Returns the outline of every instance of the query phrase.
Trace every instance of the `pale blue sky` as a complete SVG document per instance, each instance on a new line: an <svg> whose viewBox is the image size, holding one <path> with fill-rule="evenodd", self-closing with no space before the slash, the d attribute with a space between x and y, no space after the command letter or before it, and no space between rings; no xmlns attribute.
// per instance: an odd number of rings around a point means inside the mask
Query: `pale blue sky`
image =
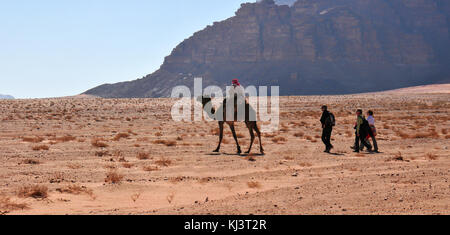
<svg viewBox="0 0 450 235"><path fill-rule="evenodd" d="M78 94L103 83L112 83L140 78L158 69L165 56L169 55L172 49L186 38L210 24L231 17L243 2L250 2L250 0L86 0L0 0L0 94L9 94L19 98L35 98L68 96Z"/></svg>

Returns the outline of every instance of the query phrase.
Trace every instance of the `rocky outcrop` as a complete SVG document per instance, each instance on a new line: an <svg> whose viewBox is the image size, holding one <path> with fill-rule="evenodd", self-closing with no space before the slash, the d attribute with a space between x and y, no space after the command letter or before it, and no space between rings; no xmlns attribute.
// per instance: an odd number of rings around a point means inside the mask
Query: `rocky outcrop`
<svg viewBox="0 0 450 235"><path fill-rule="evenodd" d="M14 99L14 97L9 95L4 95L0 94L0 99Z"/></svg>
<svg viewBox="0 0 450 235"><path fill-rule="evenodd" d="M203 77L206 85L227 86L231 79L236 77L240 79L244 85L280 85L280 92L285 95L337 94L386 90L404 87L450 81L450 50L449 27L450 2L445 0L297 0L293 6L275 4L273 0L264 0L259 2L242 4L235 16L221 22L217 22L192 36L177 46L158 71L136 81L114 84L102 85L85 93L105 97L168 97L174 86L185 85L193 87L193 77Z"/></svg>

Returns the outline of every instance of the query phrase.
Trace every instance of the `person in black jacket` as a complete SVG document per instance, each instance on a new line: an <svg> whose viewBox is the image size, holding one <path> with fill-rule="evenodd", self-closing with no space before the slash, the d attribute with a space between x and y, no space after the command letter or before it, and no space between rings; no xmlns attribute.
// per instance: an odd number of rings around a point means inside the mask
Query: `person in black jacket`
<svg viewBox="0 0 450 235"><path fill-rule="evenodd" d="M372 131L366 119L363 115L363 111L359 108L356 112L357 120L355 127L356 132L355 133L355 141L354 152L359 153L361 149L360 148L360 143L364 146L370 151L368 152L372 152L371 148L373 148L366 142L366 138Z"/></svg>
<svg viewBox="0 0 450 235"><path fill-rule="evenodd" d="M331 136L333 128L333 123L332 118L327 106L323 106L322 109L323 113L321 119L320 119L322 126L323 130L322 135L322 140L326 147L325 151L323 152L330 153L331 148L334 148L332 144L331 143Z"/></svg>

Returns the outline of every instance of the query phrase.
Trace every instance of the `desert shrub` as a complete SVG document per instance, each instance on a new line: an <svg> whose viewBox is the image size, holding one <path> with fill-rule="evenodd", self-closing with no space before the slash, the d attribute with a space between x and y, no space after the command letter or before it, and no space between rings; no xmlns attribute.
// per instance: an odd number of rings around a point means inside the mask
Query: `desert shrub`
<svg viewBox="0 0 450 235"><path fill-rule="evenodd" d="M252 182L248 182L247 184L249 188L261 188L261 184L260 183L255 181L250 181Z"/></svg>
<svg viewBox="0 0 450 235"><path fill-rule="evenodd" d="M104 148L108 147L108 144L107 144L103 142L99 139L93 139L91 143L92 146L100 148Z"/></svg>
<svg viewBox="0 0 450 235"><path fill-rule="evenodd" d="M33 165L37 165L41 163L37 160L31 159L25 159L27 160L23 160L22 163L24 164Z"/></svg>
<svg viewBox="0 0 450 235"><path fill-rule="evenodd" d="M271 140L275 143L283 142L286 142L288 140L284 137L276 137Z"/></svg>
<svg viewBox="0 0 450 235"><path fill-rule="evenodd" d="M33 145L32 150L37 151L45 151L49 150L49 146L45 145L37 145L39 146L34 146Z"/></svg>
<svg viewBox="0 0 450 235"><path fill-rule="evenodd" d="M167 167L171 165L172 163L173 162L169 159L162 157L164 158L160 158L160 159L155 161L155 164L160 166Z"/></svg>
<svg viewBox="0 0 450 235"><path fill-rule="evenodd" d="M296 137L303 137L305 135L304 132L298 132L293 135Z"/></svg>
<svg viewBox="0 0 450 235"><path fill-rule="evenodd" d="M112 171L107 172L105 180L106 183L117 184L121 182L124 176L120 174L116 171L114 170L110 170Z"/></svg>
<svg viewBox="0 0 450 235"><path fill-rule="evenodd" d="M22 137L22 141L26 142L35 143L39 143L43 141L45 139L41 137Z"/></svg>
<svg viewBox="0 0 450 235"><path fill-rule="evenodd" d="M435 154L431 153L427 153L429 154L426 154L425 158L428 160L437 160L439 157Z"/></svg>
<svg viewBox="0 0 450 235"><path fill-rule="evenodd" d="M130 134L128 133L119 133L112 139L115 141L120 141L120 139L125 138L129 138L130 136Z"/></svg>
<svg viewBox="0 0 450 235"><path fill-rule="evenodd" d="M48 188L45 186L37 185L33 185L35 186L25 186L20 188L17 193L17 196L23 198L27 198L44 199L48 197Z"/></svg>
<svg viewBox="0 0 450 235"><path fill-rule="evenodd" d="M140 151L137 155L137 159L142 160L148 160L150 157L149 153L141 152Z"/></svg>

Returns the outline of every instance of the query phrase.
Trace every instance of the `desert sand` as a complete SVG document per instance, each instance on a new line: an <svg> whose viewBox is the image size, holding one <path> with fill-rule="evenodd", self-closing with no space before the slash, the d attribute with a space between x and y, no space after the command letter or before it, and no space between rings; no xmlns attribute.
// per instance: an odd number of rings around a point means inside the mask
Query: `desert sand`
<svg viewBox="0 0 450 235"><path fill-rule="evenodd" d="M221 154L212 154L217 144L217 122L175 122L171 120L170 111L174 99L120 99L72 98L0 101L0 214L256 214L314 214L323 215L346 214L450 214L450 120L450 95L446 92L431 94L392 92L368 95L281 97L281 123L279 132L264 134L263 141L266 154L260 157L258 143L253 149L254 155L240 156L235 154L236 148L228 127ZM350 148L354 139L354 111L358 108L375 110L379 135L380 154L354 153ZM323 153L324 147L321 141L320 106L326 103L336 116L338 124L333 133L334 154ZM243 123L238 123L237 128L243 150L249 145L249 134Z"/></svg>

